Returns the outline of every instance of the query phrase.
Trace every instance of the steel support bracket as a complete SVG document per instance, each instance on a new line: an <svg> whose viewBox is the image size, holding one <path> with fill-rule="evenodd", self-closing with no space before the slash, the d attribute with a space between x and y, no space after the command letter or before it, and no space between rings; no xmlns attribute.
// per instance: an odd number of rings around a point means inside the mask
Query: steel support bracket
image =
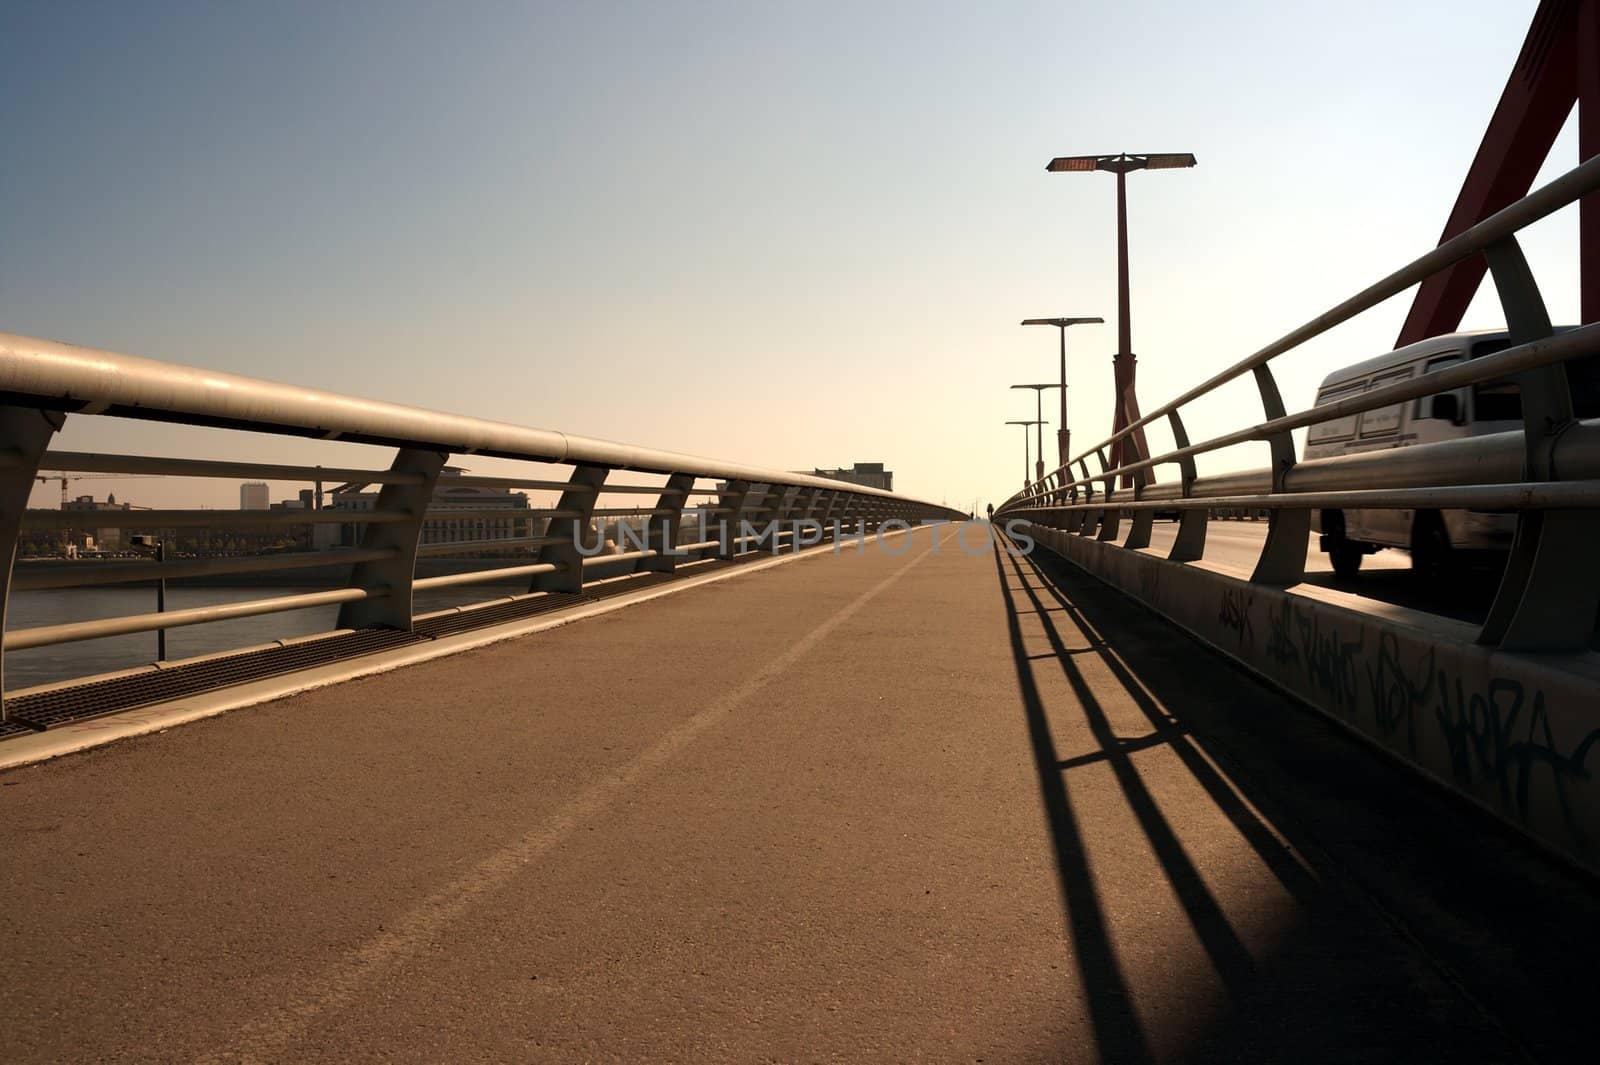
<svg viewBox="0 0 1600 1065"><path fill-rule="evenodd" d="M403 522L369 524L364 527L359 546L363 549L387 549L395 552L391 557L359 563L352 570L348 587L365 589L375 597L341 604L335 628L386 628L411 631L413 614L413 587L418 547L438 477L448 455L442 452L412 448L401 448L390 465L391 472L418 475L421 482L382 485L375 509L402 511L410 516Z"/></svg>
<svg viewBox="0 0 1600 1065"><path fill-rule="evenodd" d="M655 509L666 513L652 515L646 542L647 549L656 552L653 556L640 559L636 571L673 573L678 557L676 553L683 511L689 490L693 487L695 476L684 472L670 475L662 493L658 498Z"/></svg>
<svg viewBox="0 0 1600 1065"><path fill-rule="evenodd" d="M717 558L729 560L737 556L741 546L737 538L741 535L740 528L745 516L747 500L752 491L751 483L743 480L733 480L724 483L719 495L718 505L721 509L720 533L718 537Z"/></svg>
<svg viewBox="0 0 1600 1065"><path fill-rule="evenodd" d="M1600 510L1520 511L1510 557L1478 642L1512 651L1552 652L1584 649L1591 639L1600 602ZM1555 440L1574 425L1574 406L1564 364L1559 364L1518 374L1515 379L1521 395L1525 446L1524 477L1532 481L1554 480L1558 474L1552 462ZM1516 238L1508 236L1484 250L1505 315L1511 343L1521 344L1552 335L1553 329L1541 295Z"/></svg>
<svg viewBox="0 0 1600 1065"><path fill-rule="evenodd" d="M1098 512L1091 510L1076 511L1077 519L1072 531L1083 537L1090 535L1094 530L1098 521ZM1085 458L1079 458L1080 479L1082 483L1082 503L1086 505L1093 504L1095 495L1092 477Z"/></svg>
<svg viewBox="0 0 1600 1065"><path fill-rule="evenodd" d="M42 457L52 437L63 426L66 415L59 412L7 405L0 407L0 439L6 443L0 451L0 556L7 564L0 585L0 632L4 631L11 579L14 573L21 521L35 483ZM0 695L0 724L7 720L4 702ZM3 693L3 653L0 653L0 693Z"/></svg>
<svg viewBox="0 0 1600 1065"><path fill-rule="evenodd" d="M1147 509L1136 509L1131 512L1130 529L1123 543L1123 548L1140 549L1149 547L1154 517L1154 511ZM1153 467L1144 467L1132 473L1134 501L1142 500L1146 486L1153 482ZM1141 446L1144 434L1133 434L1139 437L1136 442L1130 435L1130 446L1124 450L1125 456L1131 455L1131 461L1141 461L1148 457Z"/></svg>
<svg viewBox="0 0 1600 1065"><path fill-rule="evenodd" d="M1112 504L1115 498L1115 488L1116 476L1108 474L1103 480L1105 501L1108 505L1105 509L1098 512L1099 522L1098 541L1111 541L1116 539L1119 533L1120 513L1117 507ZM1112 461L1108 459L1104 449L1096 450L1096 456L1103 474L1112 469ZM1121 453L1126 454L1126 446ZM1132 439L1128 437L1124 441ZM1113 454L1117 453L1114 448Z"/></svg>
<svg viewBox="0 0 1600 1065"><path fill-rule="evenodd" d="M1303 582L1310 531L1310 510L1305 508L1291 509L1274 508L1271 512L1267 537L1251 578L1252 583L1287 586ZM1268 440L1272 458L1272 494L1283 493L1286 476L1296 463L1291 431L1271 434ZM1282 399L1269 365L1263 363L1253 369L1266 420L1285 417L1285 411Z"/></svg>
<svg viewBox="0 0 1600 1065"><path fill-rule="evenodd" d="M1204 556L1209 510L1201 508L1185 508L1180 510L1179 526L1174 543L1167 556L1169 560L1181 562L1197 561ZM1181 492L1184 499L1191 499L1198 474L1193 455L1185 455L1179 461L1181 476ZM1172 410L1167 416L1174 438L1175 448L1182 450L1191 445L1178 410Z"/></svg>
<svg viewBox="0 0 1600 1065"><path fill-rule="evenodd" d="M567 487L560 496L556 509L566 517L552 518L546 533L553 541L542 546L537 561L555 564L558 568L554 571L535 575L530 582L530 591L581 593L584 580L583 554L579 549L580 542L586 545L590 522L611 467L577 463L572 472Z"/></svg>

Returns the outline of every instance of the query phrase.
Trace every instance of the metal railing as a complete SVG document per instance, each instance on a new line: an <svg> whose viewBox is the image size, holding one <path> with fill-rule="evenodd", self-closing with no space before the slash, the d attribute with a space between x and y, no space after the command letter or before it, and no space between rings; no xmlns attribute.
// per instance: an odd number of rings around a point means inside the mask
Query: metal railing
<svg viewBox="0 0 1600 1065"><path fill-rule="evenodd" d="M1287 586L1303 580L1312 510L1465 508L1517 513L1517 527L1507 567L1478 641L1512 651L1552 651L1584 648L1592 637L1600 593L1600 422L1577 419L1564 363L1600 352L1600 323L1556 333L1515 235L1519 230L1600 189L1600 157L1594 157L1166 404L1135 419L1004 502L996 513L1108 542L1119 539L1122 516L1132 520L1122 548L1148 549L1156 510L1179 512L1179 529L1167 558L1186 563L1204 556L1208 512L1215 508L1257 508L1271 511L1269 530L1251 580ZM1512 347L1293 414L1286 411L1270 366L1274 359L1470 255L1485 255L1505 314ZM1523 427L1516 431L1332 457L1296 460L1292 431L1477 383L1507 378L1520 389ZM1251 426L1191 444L1183 420L1184 407L1247 374L1254 377L1265 417ZM1209 477L1198 477L1194 457L1252 441L1269 445L1271 466ZM1177 446L1158 455L1138 455L1137 430L1165 419ZM1152 484L1152 471L1160 465L1176 465L1177 480ZM1107 456L1117 444L1125 457L1115 466Z"/></svg>
<svg viewBox="0 0 1600 1065"><path fill-rule="evenodd" d="M949 508L852 483L397 405L14 335L0 334L0 549L7 561L0 590L0 628L11 590L39 591L341 567L350 570L344 586L227 604L78 621L5 631L5 652L337 604L337 629L413 629L415 592L488 583L525 582L516 599L579 592L596 580L784 549L904 523L966 517ZM151 509L75 512L26 509L40 470L317 483L345 482L354 489L378 488L369 506L263 510ZM126 418L379 445L396 449L386 469L47 450L67 418ZM106 530L258 530L341 526L354 532L345 546L282 553L30 566L17 563L17 543L28 532L60 530L66 522ZM554 505L519 508L442 505L440 487L557 493ZM531 463L528 477L445 474L450 456L485 456ZM504 555L512 559L484 559L484 568L418 577L417 560L442 555ZM622 519L621 542L600 553L588 541L608 519ZM426 544L423 529L434 522L453 522L469 536ZM639 505L603 505L642 496ZM504 593L484 603L505 603Z"/></svg>

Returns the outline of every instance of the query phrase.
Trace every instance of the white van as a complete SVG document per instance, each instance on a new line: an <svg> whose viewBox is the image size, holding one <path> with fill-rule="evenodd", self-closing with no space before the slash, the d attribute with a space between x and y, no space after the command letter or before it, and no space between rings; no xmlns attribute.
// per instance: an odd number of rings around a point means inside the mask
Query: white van
<svg viewBox="0 0 1600 1065"><path fill-rule="evenodd" d="M1439 577L1461 554L1508 552L1517 525L1514 513L1459 510L1349 509L1313 511L1313 525L1337 575L1351 577L1358 571L1363 557L1385 547L1411 551L1414 570L1426 577ZM1303 456L1310 459L1411 446L1464 437L1521 430L1522 418L1519 388L1509 378L1448 391L1311 426ZM1440 335L1329 374L1317 391L1317 407L1508 348L1508 335L1502 330ZM1591 357L1567 364L1578 417L1600 417L1600 359Z"/></svg>

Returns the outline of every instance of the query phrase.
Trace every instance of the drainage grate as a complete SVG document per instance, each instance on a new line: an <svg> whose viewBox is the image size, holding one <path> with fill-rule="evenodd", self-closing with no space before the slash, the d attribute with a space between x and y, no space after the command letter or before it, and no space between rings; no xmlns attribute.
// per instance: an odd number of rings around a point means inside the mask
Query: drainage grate
<svg viewBox="0 0 1600 1065"><path fill-rule="evenodd" d="M124 710L305 669L427 640L427 636L395 630L362 630L321 639L223 657L190 664L19 696L7 700L8 719L40 731Z"/></svg>
<svg viewBox="0 0 1600 1065"><path fill-rule="evenodd" d="M0 722L0 741L15 735L32 734L37 731L20 722L8 719Z"/></svg>

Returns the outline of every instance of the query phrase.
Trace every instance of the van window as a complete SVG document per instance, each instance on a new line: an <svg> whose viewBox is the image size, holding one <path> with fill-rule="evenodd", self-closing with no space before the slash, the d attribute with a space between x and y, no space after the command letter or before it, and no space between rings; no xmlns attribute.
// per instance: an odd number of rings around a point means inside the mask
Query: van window
<svg viewBox="0 0 1600 1065"><path fill-rule="evenodd" d="M1397 430L1401 419L1401 404L1398 403L1365 412L1360 416L1360 434L1363 438L1392 433ZM1378 377L1373 378L1368 387L1370 391L1410 379L1414 372L1414 367L1407 367L1402 370Z"/></svg>
<svg viewBox="0 0 1600 1065"><path fill-rule="evenodd" d="M1452 354L1430 360L1426 365L1424 371L1425 375L1461 362L1461 355ZM1432 400L1435 396L1423 396L1414 401L1413 417L1417 419L1425 418L1432 409ZM1441 392L1434 395L1445 395L1451 393Z"/></svg>
<svg viewBox="0 0 1600 1065"><path fill-rule="evenodd" d="M1315 444L1347 439L1355 437L1357 416L1351 415L1310 426L1307 444ZM1358 395L1365 389L1366 383L1363 379L1334 386L1319 394L1316 405L1320 407Z"/></svg>
<svg viewBox="0 0 1600 1065"><path fill-rule="evenodd" d="M1591 355L1567 362L1566 367L1576 418L1600 418L1600 355Z"/></svg>
<svg viewBox="0 0 1600 1065"><path fill-rule="evenodd" d="M1522 421L1522 413L1519 388L1513 381L1503 380L1481 383L1473 385L1473 420L1478 421Z"/></svg>
<svg viewBox="0 0 1600 1065"><path fill-rule="evenodd" d="M1565 366L1576 418L1600 418L1600 355L1592 355L1569 361ZM1522 420L1519 390L1516 385L1508 379L1474 386L1475 420ZM1502 351L1511 346L1509 339L1500 338L1476 343L1471 354L1476 358ZM1486 398L1489 414L1482 413L1477 401L1480 395Z"/></svg>

